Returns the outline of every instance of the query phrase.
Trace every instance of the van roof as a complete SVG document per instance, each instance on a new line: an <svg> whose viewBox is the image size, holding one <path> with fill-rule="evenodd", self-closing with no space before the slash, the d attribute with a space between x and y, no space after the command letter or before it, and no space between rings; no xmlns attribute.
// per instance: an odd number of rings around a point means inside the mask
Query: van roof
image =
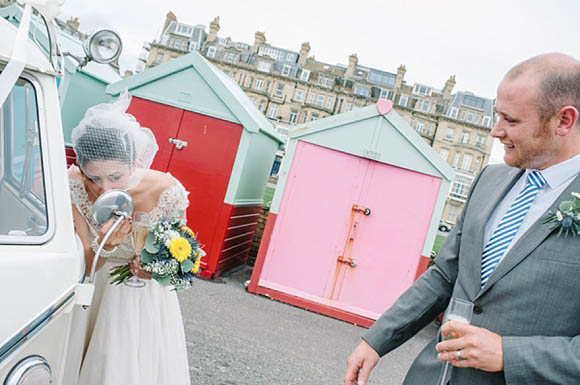
<svg viewBox="0 0 580 385"><path fill-rule="evenodd" d="M0 18L0 36L3 36L0 40L0 64L5 64L11 59L13 48L17 33L17 29L13 25L3 18ZM38 45L29 38L27 41L27 52L26 63L25 65L27 68L43 72L54 72L54 70L48 59L46 54L38 47Z"/></svg>

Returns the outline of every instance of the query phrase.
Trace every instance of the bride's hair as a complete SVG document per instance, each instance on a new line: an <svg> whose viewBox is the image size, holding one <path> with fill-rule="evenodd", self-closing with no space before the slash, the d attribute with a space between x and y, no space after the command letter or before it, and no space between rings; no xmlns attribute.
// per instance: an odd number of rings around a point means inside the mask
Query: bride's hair
<svg viewBox="0 0 580 385"><path fill-rule="evenodd" d="M126 164L132 168L135 162L135 146L128 133L115 128L102 128L87 126L83 131L76 139L74 149L77 157L77 161L81 169L84 170L86 165L91 162L102 161L117 161Z"/></svg>
<svg viewBox="0 0 580 385"><path fill-rule="evenodd" d="M72 131L71 136L73 148L82 171L88 162L103 160L117 160L129 165L133 168L140 169L145 169L149 168L158 149L155 137L149 129L141 126L133 116L125 112L130 104L130 96L125 92L120 95L118 100L113 103L106 103L97 105L88 109L83 118Z"/></svg>

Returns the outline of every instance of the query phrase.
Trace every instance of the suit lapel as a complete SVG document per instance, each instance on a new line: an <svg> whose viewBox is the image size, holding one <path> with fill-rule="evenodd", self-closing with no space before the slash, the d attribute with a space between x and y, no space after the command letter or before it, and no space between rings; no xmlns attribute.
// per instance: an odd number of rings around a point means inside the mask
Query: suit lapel
<svg viewBox="0 0 580 385"><path fill-rule="evenodd" d="M516 168L511 168L507 172L503 168L500 175L490 175L491 182L484 181L481 185L481 190L477 192L479 199L475 199L469 204L474 206L470 207L477 216L478 220L474 221L472 236L468 238L472 241L461 246L467 246L468 254L475 254L473 261L473 267L466 269L467 275L466 282L473 283L464 288L471 298L475 298L481 289L480 285L481 279L481 259L486 223L496 207L513 186L524 171Z"/></svg>
<svg viewBox="0 0 580 385"><path fill-rule="evenodd" d="M484 288L479 293L476 299L482 296L492 286L500 279L509 272L523 260L550 235L552 226L547 224L543 224L547 214L546 212L525 232L509 251L501 262L496 268L488 280ZM572 200L571 193L580 191L580 174L570 184L558 197L551 205L548 211L555 212L558 208L560 203L564 200Z"/></svg>

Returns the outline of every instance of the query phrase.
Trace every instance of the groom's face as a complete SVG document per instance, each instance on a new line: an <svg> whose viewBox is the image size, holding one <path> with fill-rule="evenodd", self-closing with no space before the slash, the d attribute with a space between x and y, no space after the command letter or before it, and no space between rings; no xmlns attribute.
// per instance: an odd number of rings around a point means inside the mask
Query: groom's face
<svg viewBox="0 0 580 385"><path fill-rule="evenodd" d="M506 164L513 167L524 168L544 169L556 163L559 147L551 121L542 121L537 106L538 81L530 75L523 74L514 79L504 79L498 88L495 109L498 115L498 121L492 130L491 135L499 140L504 146L504 160Z"/></svg>

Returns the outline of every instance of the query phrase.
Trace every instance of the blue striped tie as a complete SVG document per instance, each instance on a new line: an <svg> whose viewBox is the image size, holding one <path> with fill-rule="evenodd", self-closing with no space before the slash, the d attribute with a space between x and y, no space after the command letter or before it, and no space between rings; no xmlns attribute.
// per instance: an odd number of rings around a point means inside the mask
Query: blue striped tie
<svg viewBox="0 0 580 385"><path fill-rule="evenodd" d="M533 171L528 174L526 186L520 192L495 229L483 250L482 256L481 277L481 287L483 288L485 284L507 249L517 232L532 204L539 190L545 185L546 181L539 171Z"/></svg>

